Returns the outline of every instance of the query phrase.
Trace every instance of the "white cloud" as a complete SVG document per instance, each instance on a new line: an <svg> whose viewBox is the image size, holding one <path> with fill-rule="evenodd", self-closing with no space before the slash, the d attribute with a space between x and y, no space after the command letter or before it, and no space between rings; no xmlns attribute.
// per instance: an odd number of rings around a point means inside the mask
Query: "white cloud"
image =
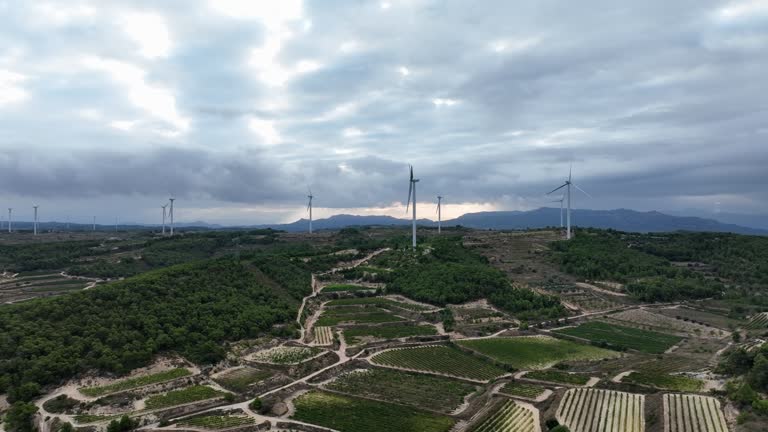
<svg viewBox="0 0 768 432"><path fill-rule="evenodd" d="M78 20L90 18L96 16L96 9L89 4L80 2L70 2L62 3L42 2L34 5L34 13L48 24L52 24L58 26L62 26L70 24Z"/></svg>
<svg viewBox="0 0 768 432"><path fill-rule="evenodd" d="M345 138L355 138L364 135L364 132L358 128L352 127L347 128L343 129L342 134Z"/></svg>
<svg viewBox="0 0 768 432"><path fill-rule="evenodd" d="M6 105L22 101L28 97L28 92L20 85L27 79L24 75L7 70L0 69L0 106Z"/></svg>
<svg viewBox="0 0 768 432"><path fill-rule="evenodd" d="M536 37L529 37L531 38L511 39L506 39L494 41L489 44L491 50L497 53L507 53L523 51L528 49L536 45L540 42L540 38Z"/></svg>
<svg viewBox="0 0 768 432"><path fill-rule="evenodd" d="M302 60L291 66L286 66L279 62L278 56L283 47L284 41L291 37L289 33L285 32L281 32L272 35L267 38L263 46L252 51L250 56L249 65L257 71L258 76L261 81L270 86L279 87L300 75L313 72L321 68L322 64L313 60Z"/></svg>
<svg viewBox="0 0 768 432"><path fill-rule="evenodd" d="M83 65L88 68L108 73L112 79L124 88L127 96L133 105L143 110L150 115L173 126L177 132L185 132L189 129L190 121L179 113L176 106L176 100L173 94L169 89L155 85L150 85L146 80L146 71L132 64L116 60L97 57L88 57L83 60Z"/></svg>
<svg viewBox="0 0 768 432"><path fill-rule="evenodd" d="M349 102L347 103L343 103L335 106L331 109L325 112L319 116L312 119L313 121L318 122L323 122L337 120L348 116L354 114L358 109L360 105L356 102Z"/></svg>
<svg viewBox="0 0 768 432"><path fill-rule="evenodd" d="M410 69L404 66L400 66L398 69L398 73L399 72L401 76L406 77L410 75L411 73Z"/></svg>
<svg viewBox="0 0 768 432"><path fill-rule="evenodd" d="M279 144L282 140L281 135L275 127L274 122L270 120L266 120L254 117L251 117L248 124L250 130L260 137L263 140L264 144L271 145Z"/></svg>
<svg viewBox="0 0 768 432"><path fill-rule="evenodd" d="M110 127L123 131L128 132L126 131L130 131L133 129L137 122L135 121L127 121L123 120L125 121L113 121L109 123Z"/></svg>
<svg viewBox="0 0 768 432"><path fill-rule="evenodd" d="M209 7L218 12L231 18L244 19L258 19L267 27L272 30L276 30L280 29L289 22L301 19L303 16L303 0L256 1L252 0L208 0Z"/></svg>
<svg viewBox="0 0 768 432"><path fill-rule="evenodd" d="M139 47L139 51L141 55L149 59L167 57L171 49L172 45L171 37L164 18L160 15L156 13L136 12L132 12L126 14L121 17L120 22L123 30L129 38L133 40Z"/></svg>
<svg viewBox="0 0 768 432"><path fill-rule="evenodd" d="M754 17L754 16L768 14L768 0L740 0L729 3L727 6L718 9L716 14L718 18L726 20L733 20Z"/></svg>
<svg viewBox="0 0 768 432"><path fill-rule="evenodd" d="M384 1L380 3L380 7L382 10L386 10L391 8L391 3L387 1Z"/></svg>
<svg viewBox="0 0 768 432"><path fill-rule="evenodd" d="M350 54L358 52L362 50L363 46L359 41L353 40L343 42L338 49L342 54Z"/></svg>
<svg viewBox="0 0 768 432"><path fill-rule="evenodd" d="M450 107L456 105L460 102L459 101L455 99L445 98L434 98L433 100L432 98L432 103L437 107L446 106Z"/></svg>

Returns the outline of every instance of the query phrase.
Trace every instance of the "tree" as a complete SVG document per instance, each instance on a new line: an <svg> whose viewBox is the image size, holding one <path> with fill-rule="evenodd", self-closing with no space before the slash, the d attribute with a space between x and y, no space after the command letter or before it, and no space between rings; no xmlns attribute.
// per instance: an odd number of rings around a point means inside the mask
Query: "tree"
<svg viewBox="0 0 768 432"><path fill-rule="evenodd" d="M250 401L249 407L252 411L259 412L261 409L263 404L261 400L262 399L256 398L251 402Z"/></svg>
<svg viewBox="0 0 768 432"><path fill-rule="evenodd" d="M34 429L32 422L34 416L39 409L33 404L19 401L14 403L8 411L5 418L6 426L6 430L10 432L32 432Z"/></svg>
<svg viewBox="0 0 768 432"><path fill-rule="evenodd" d="M761 353L756 355L752 368L747 376L747 380L752 387L761 391L765 391L768 386L768 358L763 354Z"/></svg>
<svg viewBox="0 0 768 432"><path fill-rule="evenodd" d="M58 432L74 432L74 429L71 423L67 422L65 422L61 424L58 429Z"/></svg>
<svg viewBox="0 0 768 432"><path fill-rule="evenodd" d="M132 420L128 415L124 415L118 420L112 420L109 424L107 428L107 432L127 432L132 430L138 427L138 420Z"/></svg>

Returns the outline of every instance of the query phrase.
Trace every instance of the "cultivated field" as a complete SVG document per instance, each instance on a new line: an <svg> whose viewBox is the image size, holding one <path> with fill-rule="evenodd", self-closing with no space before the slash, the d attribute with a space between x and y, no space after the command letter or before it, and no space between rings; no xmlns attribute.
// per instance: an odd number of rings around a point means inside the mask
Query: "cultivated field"
<svg viewBox="0 0 768 432"><path fill-rule="evenodd" d="M546 336L531 337L491 338L458 341L458 344L518 369L545 369L565 360L597 360L616 357L620 355L613 351Z"/></svg>
<svg viewBox="0 0 768 432"><path fill-rule="evenodd" d="M727 330L743 324L740 320L733 319L721 314L682 307L678 307L674 308L664 308L655 310L655 312L677 319L687 320Z"/></svg>
<svg viewBox="0 0 768 432"><path fill-rule="evenodd" d="M387 298L379 297L365 297L361 298L338 299L329 301L326 305L330 307L341 306L350 306L354 305L363 306L376 306L390 309L392 308L396 308L413 311L425 311L433 308L418 304L392 300Z"/></svg>
<svg viewBox="0 0 768 432"><path fill-rule="evenodd" d="M621 349L627 348L654 354L662 353L682 340L681 337L657 332L622 326L599 321L591 321L575 327L560 329L552 332L581 338Z"/></svg>
<svg viewBox="0 0 768 432"><path fill-rule="evenodd" d="M354 308L358 310L354 310L331 308L327 308L322 314L315 324L319 326L332 326L344 323L349 324L376 323L383 323L404 321L404 319L393 314L387 311L377 311L372 308Z"/></svg>
<svg viewBox="0 0 768 432"><path fill-rule="evenodd" d="M332 284L327 286L323 287L322 292L344 292L365 291L369 291L377 289L360 285L348 284Z"/></svg>
<svg viewBox="0 0 768 432"><path fill-rule="evenodd" d="M199 401L216 398L226 394L207 386L196 385L179 390L171 391L164 394L152 396L146 400L145 405L147 409L157 409L175 406L189 403Z"/></svg>
<svg viewBox="0 0 768 432"><path fill-rule="evenodd" d="M471 384L447 378L386 369L374 368L376 369L354 370L340 375L331 382L324 384L323 388L356 396L387 401L395 401L399 403L439 412L449 413L453 411L463 403L465 397L476 390L476 386Z"/></svg>
<svg viewBox="0 0 768 432"><path fill-rule="evenodd" d="M311 391L300 396L293 401L295 412L292 416L293 419L334 429L343 432L401 432L408 431L431 432L447 432L454 426L454 420L446 416L430 413L406 406L345 396L319 391Z"/></svg>
<svg viewBox="0 0 768 432"><path fill-rule="evenodd" d="M524 378L562 384L576 385L579 386L587 384L591 378L588 375L575 373L571 373L555 370L544 370L542 371L532 371L525 374Z"/></svg>
<svg viewBox="0 0 768 432"><path fill-rule="evenodd" d="M664 432L729 432L718 400L711 397L695 395L665 394L663 398L664 414Z"/></svg>
<svg viewBox="0 0 768 432"><path fill-rule="evenodd" d="M730 334L722 330L684 320L673 318L643 309L634 309L610 315L611 319L659 329L701 337L721 338Z"/></svg>
<svg viewBox="0 0 768 432"><path fill-rule="evenodd" d="M700 380L682 375L675 375L640 371L638 372L633 372L622 379L622 382L626 382L654 387L667 390L685 392L694 392L698 391L703 387L704 383Z"/></svg>
<svg viewBox="0 0 768 432"><path fill-rule="evenodd" d="M377 354L371 358L371 362L378 365L447 375L485 382L496 378L505 374L505 371L478 358L454 348L438 345L416 347L391 349Z"/></svg>
<svg viewBox="0 0 768 432"><path fill-rule="evenodd" d="M344 328L343 332L347 342L352 345L357 344L366 339L394 339L413 336L420 336L437 335L437 330L432 325L388 325L386 326L371 326L349 327Z"/></svg>
<svg viewBox="0 0 768 432"><path fill-rule="evenodd" d="M237 392L245 392L250 385L264 380L272 376L271 372L250 367L243 367L218 376L213 380L226 389Z"/></svg>
<svg viewBox="0 0 768 432"><path fill-rule="evenodd" d="M754 315L749 321L746 327L752 329L760 329L768 327L768 312L763 312Z"/></svg>
<svg viewBox="0 0 768 432"><path fill-rule="evenodd" d="M531 399L535 399L544 393L546 389L538 385L526 383L518 381L511 381L503 386L499 391L499 393L511 396L516 396Z"/></svg>
<svg viewBox="0 0 768 432"><path fill-rule="evenodd" d="M255 419L247 416L221 415L205 415L203 416L194 417L182 420L176 423L177 425L195 427L206 429L217 430L253 424L255 423Z"/></svg>
<svg viewBox="0 0 768 432"><path fill-rule="evenodd" d="M496 412L475 427L470 430L473 432L533 432L537 430L536 425L537 419L533 411L510 400L504 403Z"/></svg>
<svg viewBox="0 0 768 432"><path fill-rule="evenodd" d="M130 390L149 385L172 380L191 375L191 372L185 368L177 368L169 370L122 380L106 385L95 387L80 388L79 390L83 395L94 397L102 396L107 394Z"/></svg>
<svg viewBox="0 0 768 432"><path fill-rule="evenodd" d="M319 326L314 328L315 342L317 345L326 346L333 344L333 337L332 328L327 326Z"/></svg>
<svg viewBox="0 0 768 432"><path fill-rule="evenodd" d="M250 360L262 363L281 364L285 365L292 364L297 364L312 358L324 351L318 348L286 346L278 346L249 355Z"/></svg>
<svg viewBox="0 0 768 432"><path fill-rule="evenodd" d="M643 432L645 427L644 412L644 396L622 392L606 390L577 388L568 390L561 401L556 414L557 420L568 427L573 432Z"/></svg>

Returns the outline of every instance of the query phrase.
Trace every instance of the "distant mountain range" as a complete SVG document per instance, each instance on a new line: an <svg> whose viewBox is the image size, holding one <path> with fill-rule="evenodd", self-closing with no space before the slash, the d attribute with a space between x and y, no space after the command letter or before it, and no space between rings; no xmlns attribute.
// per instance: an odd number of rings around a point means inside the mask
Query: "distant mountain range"
<svg viewBox="0 0 768 432"><path fill-rule="evenodd" d="M768 235L768 230L723 223L713 219L684 216L673 216L655 211L643 212L625 209L609 210L578 210L572 210L572 222L574 226L598 228L637 232L701 231L708 232L727 232L757 235ZM504 211L469 213L455 219L444 221L443 226L459 226L481 229L521 229L560 226L560 208L541 208L530 211ZM318 230L327 229L337 229L353 226L398 226L411 224L410 220L384 216L335 215L328 218L313 221L313 228ZM308 220L302 219L288 224L271 224L254 226L258 228L270 228L288 231L305 231L308 227ZM416 222L422 226L437 226L436 221L421 219Z"/></svg>

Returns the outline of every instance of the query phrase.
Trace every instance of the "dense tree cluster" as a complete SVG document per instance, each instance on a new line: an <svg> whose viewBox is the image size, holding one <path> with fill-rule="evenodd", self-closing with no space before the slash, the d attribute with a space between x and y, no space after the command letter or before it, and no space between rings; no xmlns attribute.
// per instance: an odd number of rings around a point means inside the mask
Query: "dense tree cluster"
<svg viewBox="0 0 768 432"><path fill-rule="evenodd" d="M121 373L147 364L155 353L176 350L194 362L211 363L224 358L222 342L254 337L268 331L279 332L293 332L291 326L274 326L292 322L301 297L310 291L308 271L293 265L288 258L273 256L253 263L227 258L181 265L148 273L120 282L55 298L39 300L0 308L0 393L8 392L11 400L29 400L36 395L39 386L54 383L90 369Z"/></svg>
<svg viewBox="0 0 768 432"><path fill-rule="evenodd" d="M719 363L716 372L736 377L726 385L726 392L729 398L743 409L738 421L742 421L749 416L750 412L764 416L768 415L768 399L764 399L760 396L768 391L768 342L757 349L748 350L742 347L733 350Z"/></svg>

